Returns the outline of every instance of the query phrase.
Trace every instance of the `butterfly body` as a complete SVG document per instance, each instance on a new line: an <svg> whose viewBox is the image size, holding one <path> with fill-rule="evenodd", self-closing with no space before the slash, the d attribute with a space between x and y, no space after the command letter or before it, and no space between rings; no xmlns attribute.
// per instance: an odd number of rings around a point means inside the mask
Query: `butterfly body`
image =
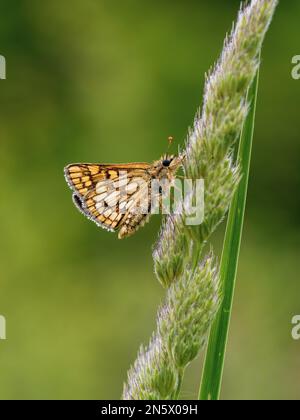
<svg viewBox="0 0 300 420"><path fill-rule="evenodd" d="M68 184L73 192L73 200L75 205L82 213L101 227L112 232L119 231L118 237L121 239L132 235L149 220L151 212L151 181L155 179L159 181L165 179L172 183L176 173L182 162L182 158L166 155L151 164L145 163L109 164L74 164L68 165L65 169L65 177Z"/></svg>

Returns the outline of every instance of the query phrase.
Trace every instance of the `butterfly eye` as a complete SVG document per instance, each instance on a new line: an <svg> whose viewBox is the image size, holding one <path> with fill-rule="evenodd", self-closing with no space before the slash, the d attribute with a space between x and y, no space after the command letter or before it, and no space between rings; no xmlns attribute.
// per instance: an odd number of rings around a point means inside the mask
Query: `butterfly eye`
<svg viewBox="0 0 300 420"><path fill-rule="evenodd" d="M165 167L169 167L171 162L171 160L163 160L162 165Z"/></svg>

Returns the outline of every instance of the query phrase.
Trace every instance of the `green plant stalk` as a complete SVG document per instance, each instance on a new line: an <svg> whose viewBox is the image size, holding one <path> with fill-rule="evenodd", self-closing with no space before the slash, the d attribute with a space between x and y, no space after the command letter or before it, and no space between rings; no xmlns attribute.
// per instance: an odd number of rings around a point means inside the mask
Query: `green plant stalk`
<svg viewBox="0 0 300 420"><path fill-rule="evenodd" d="M221 285L223 294L223 300L220 309L211 329L207 350L199 396L199 400L218 400L220 395L226 349L236 278L241 241L244 219L248 185L255 117L259 76L259 70L248 92L248 100L250 104L249 112L242 131L238 153L238 157L241 167L242 178L233 199L229 212L226 231L223 248L220 270Z"/></svg>

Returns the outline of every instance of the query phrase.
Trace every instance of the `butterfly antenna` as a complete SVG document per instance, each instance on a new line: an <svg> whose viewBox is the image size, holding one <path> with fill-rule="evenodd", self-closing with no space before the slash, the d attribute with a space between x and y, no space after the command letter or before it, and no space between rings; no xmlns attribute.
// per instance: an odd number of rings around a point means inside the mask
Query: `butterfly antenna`
<svg viewBox="0 0 300 420"><path fill-rule="evenodd" d="M174 141L174 137L173 136L169 136L168 139L168 150L167 148L168 152L170 148Z"/></svg>

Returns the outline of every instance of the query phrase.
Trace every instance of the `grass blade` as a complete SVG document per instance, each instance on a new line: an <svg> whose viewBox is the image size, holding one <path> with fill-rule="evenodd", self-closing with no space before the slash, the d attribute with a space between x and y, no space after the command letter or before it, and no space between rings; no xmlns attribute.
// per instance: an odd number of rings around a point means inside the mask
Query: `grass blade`
<svg viewBox="0 0 300 420"><path fill-rule="evenodd" d="M257 94L259 77L259 72L258 72L248 93L248 100L250 104L250 109L242 131L238 153L238 157L241 167L242 178L240 184L232 202L229 212L221 262L220 271L223 299L221 307L211 330L207 351L199 397L202 400L218 400L220 395L226 348L235 286L239 255L243 226L247 194L252 145L254 129Z"/></svg>

